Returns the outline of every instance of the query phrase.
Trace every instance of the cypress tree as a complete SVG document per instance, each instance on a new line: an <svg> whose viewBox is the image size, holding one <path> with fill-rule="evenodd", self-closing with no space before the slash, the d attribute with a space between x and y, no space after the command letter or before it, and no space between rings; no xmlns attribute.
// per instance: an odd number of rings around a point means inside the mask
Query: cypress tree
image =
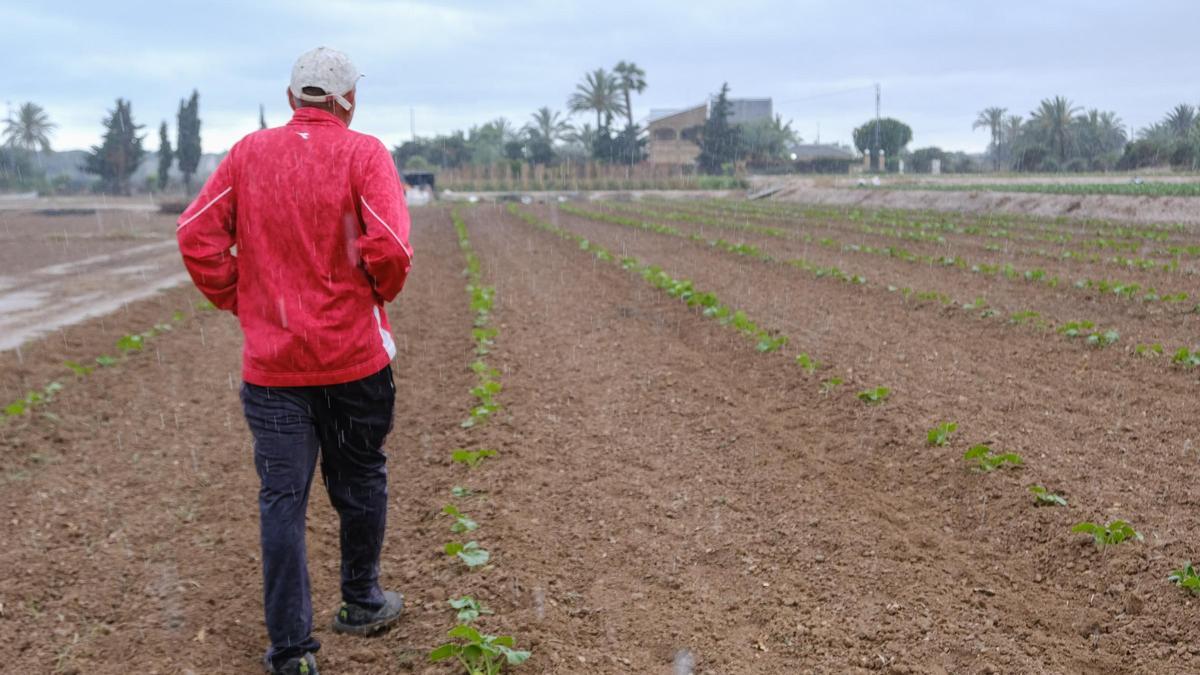
<svg viewBox="0 0 1200 675"><path fill-rule="evenodd" d="M160 127L160 148L158 152L158 164L157 183L160 191L167 187L169 175L169 171L174 159L174 154L169 140L167 123L163 121Z"/></svg>
<svg viewBox="0 0 1200 675"><path fill-rule="evenodd" d="M728 99L729 85L724 83L717 98L712 104L703 128L700 143L701 152L697 159L701 171L710 174L720 174L725 164L731 164L736 161L740 139L740 128L730 124L729 119L732 112L732 105Z"/></svg>
<svg viewBox="0 0 1200 675"><path fill-rule="evenodd" d="M198 92L194 90L189 100L180 102L177 127L178 137L175 153L177 159L179 171L183 174L185 190L190 196L191 190L191 178L195 173L201 157L200 124L198 113Z"/></svg>
<svg viewBox="0 0 1200 675"><path fill-rule="evenodd" d="M117 194L131 194L130 178L139 165L145 153L142 144L144 137L136 134L143 126L134 124L131 109L131 103L118 97L116 107L104 121L105 131L102 144L93 147L85 159L84 171L100 176L102 189L107 192Z"/></svg>

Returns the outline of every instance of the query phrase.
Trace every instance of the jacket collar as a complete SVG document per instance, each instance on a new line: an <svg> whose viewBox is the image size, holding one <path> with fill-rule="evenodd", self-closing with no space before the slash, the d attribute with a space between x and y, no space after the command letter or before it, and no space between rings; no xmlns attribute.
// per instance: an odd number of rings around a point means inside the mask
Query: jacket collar
<svg viewBox="0 0 1200 675"><path fill-rule="evenodd" d="M295 110L292 118L287 125L336 125L346 128L346 124L340 119L332 113L325 110L313 107L300 107Z"/></svg>

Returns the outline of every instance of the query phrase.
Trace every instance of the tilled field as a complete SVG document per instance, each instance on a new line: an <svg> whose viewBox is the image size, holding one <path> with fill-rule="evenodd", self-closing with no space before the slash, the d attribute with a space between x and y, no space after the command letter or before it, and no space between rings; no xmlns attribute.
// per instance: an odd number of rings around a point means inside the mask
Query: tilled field
<svg viewBox="0 0 1200 675"><path fill-rule="evenodd" d="M1174 348L1194 343L1196 297L1174 302L1075 288L1074 281L1129 276L1102 261L1011 258L956 231L942 243L905 241L915 255L955 256L1063 277L1061 285L862 251L889 245L855 221L766 209L752 214L716 203L664 206L472 207L461 211L482 284L495 290L489 312L464 290L466 261L447 209L414 210L415 273L391 313L399 347L397 428L389 441L392 507L383 568L385 583L407 594L411 613L395 630L371 641L335 637L325 628L337 603L337 520L317 487L310 512L309 552L323 673L454 672L424 660L455 622L446 600L469 593L495 610L476 623L484 632L511 635L534 655L514 673L985 673L1187 673L1200 669L1200 647L1189 637L1195 602L1165 577L1195 552L1197 494L1187 477L1195 463L1196 372L1170 363ZM52 400L0 426L0 498L10 513L0 526L0 639L9 646L4 672L256 672L263 647L254 473L237 397L240 335L234 318L203 309L196 292L181 288L43 341L4 389L61 380ZM115 338L166 321L142 349L80 377L50 357L57 339L67 360L113 352ZM763 331L752 340L648 282L679 292L690 281L685 298L709 293ZM1099 551L1073 524L1126 519L1146 538ZM1021 454L1024 466L974 473L961 457L969 445ZM1121 333L1115 345L1095 348L1054 330L1081 318ZM441 551L446 542L470 537L492 553L487 565L471 572ZM464 429L484 369L495 369L498 409ZM1141 288L1191 288L1190 274L1139 268ZM481 525L467 536L452 534L442 507L452 503ZM474 470L449 461L457 448L497 450ZM1031 484L1041 484L1069 499L1069 507L1034 506ZM926 431L947 420L959 423L947 446L929 446ZM855 395L880 385L892 390L884 403L868 406ZM1166 345L1163 357L1136 356L1136 343ZM1175 230L1152 246L1187 245L1189 234ZM811 373L794 362L801 352L822 365ZM475 496L451 496L452 486L470 487Z"/></svg>

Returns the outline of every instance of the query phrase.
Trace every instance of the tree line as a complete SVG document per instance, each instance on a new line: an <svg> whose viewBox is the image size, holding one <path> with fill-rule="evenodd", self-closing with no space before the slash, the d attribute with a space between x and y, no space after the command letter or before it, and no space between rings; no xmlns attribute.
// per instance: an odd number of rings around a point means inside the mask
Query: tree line
<svg viewBox="0 0 1200 675"><path fill-rule="evenodd" d="M1075 172L1129 170L1166 165L1185 170L1200 169L1200 121L1196 107L1189 104L1178 104L1160 120L1142 129L1131 140L1122 119L1114 112L1082 108L1062 95L1042 100L1027 118L1009 114L1004 107L990 107L980 111L972 129L986 129L990 135L987 156L995 170L1053 172L1062 171Z"/></svg>
<svg viewBox="0 0 1200 675"><path fill-rule="evenodd" d="M503 116L466 130L406 141L394 147L393 153L397 166L408 171L458 168L469 165L488 165L503 162L555 165L565 161L591 160L611 164L637 164L647 158L645 130L633 118L633 96L647 90L646 72L635 63L622 60L610 71L600 68L587 72L566 99L566 113L543 106L532 113L527 124L519 128ZM716 174L738 160L763 163L784 159L790 146L801 140L780 117L747 124L730 124L731 107L726 83L714 101L709 119L697 140L701 150L700 168ZM582 123L571 122L572 114L584 117Z"/></svg>
<svg viewBox="0 0 1200 675"><path fill-rule="evenodd" d="M99 192L128 195L132 192L131 178L147 154L142 145L146 136L139 133L144 127L134 121L131 101L118 97L113 109L109 110L102 121L104 130L101 143L93 146L84 158L83 171L98 177L95 188ZM57 125L51 121L43 108L30 101L19 106L17 113L5 121L4 144L0 149L0 189L23 189L46 188L45 179L31 160L38 153L51 151L50 139ZM154 180L159 190L167 188L170 167L175 164L182 175L185 192L191 193L192 181L202 157L198 92L194 90L190 97L180 101L177 117L176 145L172 148L166 120L160 125L160 148L158 152L158 168Z"/></svg>

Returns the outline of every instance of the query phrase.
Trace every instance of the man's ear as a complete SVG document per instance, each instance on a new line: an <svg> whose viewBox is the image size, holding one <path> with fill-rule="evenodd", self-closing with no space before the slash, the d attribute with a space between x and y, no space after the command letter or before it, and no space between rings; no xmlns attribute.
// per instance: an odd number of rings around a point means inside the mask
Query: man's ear
<svg viewBox="0 0 1200 675"><path fill-rule="evenodd" d="M294 112L297 108L297 105L289 87L285 89L287 98L290 107Z"/></svg>

